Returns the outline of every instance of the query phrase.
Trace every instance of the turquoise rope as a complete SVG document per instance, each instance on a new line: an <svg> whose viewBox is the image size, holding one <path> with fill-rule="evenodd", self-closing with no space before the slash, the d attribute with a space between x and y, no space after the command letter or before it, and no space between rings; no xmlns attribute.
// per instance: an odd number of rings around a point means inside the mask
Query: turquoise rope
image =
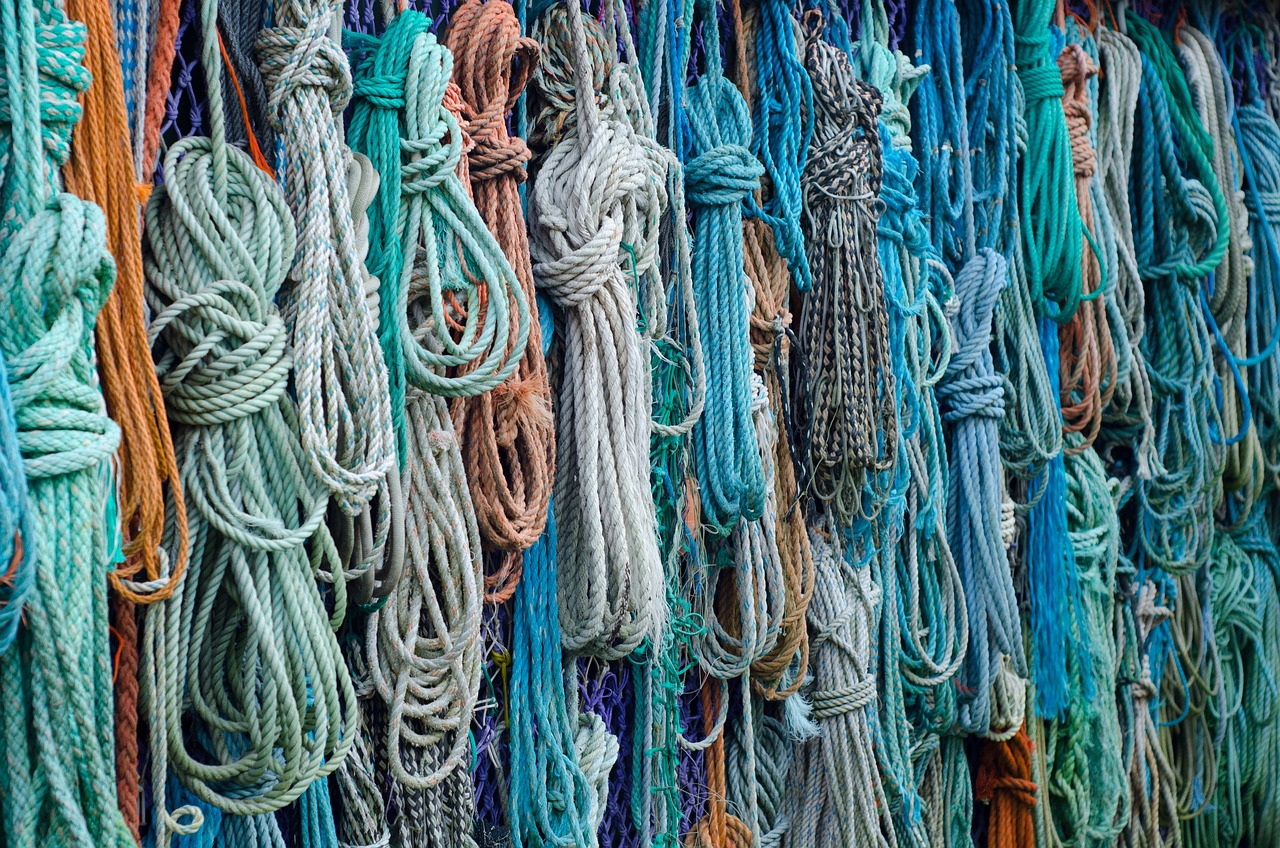
<svg viewBox="0 0 1280 848"><path fill-rule="evenodd" d="M759 29L756 38L756 83L759 93L754 102L752 151L762 163L772 186L772 194L756 213L772 226L779 254L785 259L798 289L804 293L812 287L812 275L809 267L801 225L803 194L801 183L813 131L814 110L812 85L800 58L795 24L788 0L761 0Z"/></svg>
<svg viewBox="0 0 1280 848"><path fill-rule="evenodd" d="M5 569L5 579L0 582L0 656L8 651L16 640L24 606L34 589L36 572L34 560L34 551L36 538L32 516L27 503L27 485L23 470L13 399L3 355L0 355L0 569Z"/></svg>
<svg viewBox="0 0 1280 848"><path fill-rule="evenodd" d="M739 520L759 520L764 508L765 479L751 412L754 356L750 344L749 282L743 270L743 208L757 188L764 169L746 146L751 142L750 118L743 96L722 73L714 8L700 3L706 27L707 70L683 95L691 134L690 158L685 164L685 189L693 224L692 270L700 336L706 351L706 400L702 416L693 428L693 446L704 522L718 535L727 536Z"/></svg>

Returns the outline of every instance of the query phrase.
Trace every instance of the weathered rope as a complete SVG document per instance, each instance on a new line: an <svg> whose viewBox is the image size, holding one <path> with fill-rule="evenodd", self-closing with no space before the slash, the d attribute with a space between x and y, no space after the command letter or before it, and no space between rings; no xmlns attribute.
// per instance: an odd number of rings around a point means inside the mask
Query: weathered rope
<svg viewBox="0 0 1280 848"><path fill-rule="evenodd" d="M378 492L394 463L394 444L383 360L364 297L362 269L355 254L350 204L346 184L346 155L336 120L350 98L350 72L345 55L331 35L337 23L337 3L295 1L276 9L276 25L259 33L256 48L269 95L268 116L282 142L285 192L299 227L296 253L282 297L282 314L290 329L294 353L293 379L304 449L315 474L324 482L340 508L349 515L357 514ZM376 521L379 542L386 536L387 520Z"/></svg>
<svg viewBox="0 0 1280 848"><path fill-rule="evenodd" d="M191 502L192 548L189 575L160 612L148 616L143 658L144 696L152 723L166 732L165 757L153 753L153 791L166 780L168 766L200 801L238 815L266 813L285 806L339 766L357 725L355 694L333 630L345 613L345 581L335 580L334 613L329 613L314 580L337 567L337 553L322 523L328 498L325 486L313 477L300 440L297 418L286 391L291 360L286 349L286 329L271 301L289 269L294 244L294 223L279 188L246 155L225 145L219 97L209 99L211 137L188 137L168 150L164 185L153 193L147 208L144 257L162 390L173 423L185 490ZM202 3L203 61L210 89L216 92L221 68L215 35L216 2ZM158 839L165 844L177 825L158 796L155 803Z"/></svg>
<svg viewBox="0 0 1280 848"><path fill-rule="evenodd" d="M509 4L468 0L452 12L445 44L455 53L453 77L459 86L464 106L462 123L474 146L467 152L471 187L476 206L511 264L527 303L534 303L534 280L519 192L530 153L524 141L508 135L507 118L537 65L538 42L521 36L515 13ZM515 375L489 393L453 404L455 422L466 458L466 469L482 537L497 550L518 551L529 547L542 533L552 489L555 464L555 434L551 408L551 389L543 356L541 332L536 322L531 325L525 354ZM485 577L490 599L499 603L512 595L520 571L510 569Z"/></svg>
<svg viewBox="0 0 1280 848"><path fill-rule="evenodd" d="M638 284L652 285L657 269L658 223L666 205L667 158L649 135L640 84L634 75L634 47L616 6L605 5L605 27L587 21L575 6L554 6L544 13L535 30L546 49L533 82L546 107L537 126L565 126L562 109L575 113L573 128L563 135L540 131L559 140L539 163L529 200L534 273L540 289L562 312L562 371L557 418L558 467L555 499L559 522L557 553L562 638L567 651L621 658L664 628L666 615L661 561L657 550L653 501L647 478L650 425L650 370L645 347L635 327ZM623 60L616 65L601 46L622 27ZM575 89L607 91L607 102L572 96ZM592 84L597 73L610 80L607 89ZM568 68L553 64L567 53Z"/></svg>
<svg viewBox="0 0 1280 848"><path fill-rule="evenodd" d="M898 422L892 370L885 368L889 356L882 276L875 243L876 203L883 172L877 123L880 100L875 90L855 82L848 55L823 41L820 28L811 28L806 38L805 64L813 83L815 125L803 180L806 204L805 229L814 286L805 301L799 332L800 347L807 362L808 381L798 387L797 402L804 411L803 442L807 447L812 491L844 527L858 515L874 516L881 506L876 500L863 501L864 479L890 468L896 460Z"/></svg>

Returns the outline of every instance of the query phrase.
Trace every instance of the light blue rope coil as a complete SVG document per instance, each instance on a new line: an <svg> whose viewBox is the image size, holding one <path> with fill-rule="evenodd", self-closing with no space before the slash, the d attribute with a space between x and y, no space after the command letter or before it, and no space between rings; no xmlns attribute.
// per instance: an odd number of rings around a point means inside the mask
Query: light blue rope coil
<svg viewBox="0 0 1280 848"><path fill-rule="evenodd" d="M706 351L706 400L703 413L693 430L693 445L704 520L717 535L726 536L741 519L756 520L763 514L765 481L752 415L753 354L750 343L750 283L743 270L743 205L757 188L764 169L747 147L751 139L750 117L742 94L720 72L719 39L709 24L707 40L708 70L683 94L693 143L685 167L685 190L693 222L692 272L700 335ZM714 10L705 17L714 24Z"/></svg>
<svg viewBox="0 0 1280 848"><path fill-rule="evenodd" d="M15 414L4 358L0 354L0 573L5 576L0 582L0 654L5 653L14 642L21 622L23 607L34 586L35 570L33 557L35 546L34 528L27 504L27 489L16 429Z"/></svg>

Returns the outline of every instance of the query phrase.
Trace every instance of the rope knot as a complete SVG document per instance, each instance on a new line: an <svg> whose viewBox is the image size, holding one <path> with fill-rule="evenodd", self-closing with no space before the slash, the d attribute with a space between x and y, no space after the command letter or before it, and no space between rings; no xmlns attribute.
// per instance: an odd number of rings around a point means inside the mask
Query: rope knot
<svg viewBox="0 0 1280 848"><path fill-rule="evenodd" d="M406 107L404 89L406 77L405 71L395 73L381 74L366 76L354 82L352 89L352 98L368 102L372 107L382 110L397 112Z"/></svg>
<svg viewBox="0 0 1280 848"><path fill-rule="evenodd" d="M334 114L342 113L352 96L352 77L346 54L329 35L332 12L327 10L308 19L305 27L281 26L262 30L257 37L256 46L260 58L263 77L270 92L268 100L268 118L277 132L285 133L286 107L296 97L304 97L308 94L323 94ZM316 109L319 104L314 101L304 101L299 108Z"/></svg>
<svg viewBox="0 0 1280 848"><path fill-rule="evenodd" d="M245 418L273 405L286 391L291 360L287 350L288 331L281 317L273 310L265 314L261 301L251 287L234 280L218 280L182 295L156 315L149 331L153 340L167 329L171 349L157 365L171 421L192 426L214 426ZM200 339L199 345L181 344L185 339Z"/></svg>
<svg viewBox="0 0 1280 848"><path fill-rule="evenodd" d="M509 135L502 115L491 112L474 121L469 121L466 128L474 144L468 155L469 172L473 182L495 180L505 176L523 183L528 175L524 167L531 158L531 151L523 139Z"/></svg>
<svg viewBox="0 0 1280 848"><path fill-rule="evenodd" d="M687 163L685 169L685 187L687 200L691 205L706 206L727 206L740 203L759 188L759 179L764 171L763 167L746 146L738 144L724 144L713 147Z"/></svg>
<svg viewBox="0 0 1280 848"><path fill-rule="evenodd" d="M101 397L92 377L93 323L114 282L116 266L106 248L106 224L101 209L66 193L55 196L19 230L0 264L3 279L17 281L4 296L3 307L9 331L4 338L19 446L28 478L47 478L94 468L107 459L119 443L119 428L103 412Z"/></svg>
<svg viewBox="0 0 1280 848"><path fill-rule="evenodd" d="M422 85L427 90L421 96L424 102L431 104L419 118L419 129L414 138L401 138L401 149L408 161L402 166L402 194L407 197L425 193L441 185L451 176L456 176L459 165L469 143L459 124L455 112L449 108L450 102L460 103L456 86L449 85L453 62L447 49L433 49L426 52L429 59L438 60L415 79L415 86ZM434 36L428 36L434 44Z"/></svg>

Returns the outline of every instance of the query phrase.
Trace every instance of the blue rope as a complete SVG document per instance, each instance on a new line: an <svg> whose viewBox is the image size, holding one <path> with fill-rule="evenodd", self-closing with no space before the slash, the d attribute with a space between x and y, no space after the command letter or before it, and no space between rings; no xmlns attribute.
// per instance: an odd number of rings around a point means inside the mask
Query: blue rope
<svg viewBox="0 0 1280 848"><path fill-rule="evenodd" d="M34 586L35 572L33 557L35 545L34 529L27 505L27 489L16 429L15 414L4 358L0 354L0 573L6 576L0 583L0 655L9 649L17 635L24 605Z"/></svg>
<svg viewBox="0 0 1280 848"><path fill-rule="evenodd" d="M773 189L762 210L752 211L772 226L779 254L786 260L797 287L803 292L813 287L801 225L803 195L801 180L813 131L814 106L812 84L799 56L795 25L787 0L760 0L760 24L756 39L756 51L758 99L754 102L752 151L763 164Z"/></svg>

